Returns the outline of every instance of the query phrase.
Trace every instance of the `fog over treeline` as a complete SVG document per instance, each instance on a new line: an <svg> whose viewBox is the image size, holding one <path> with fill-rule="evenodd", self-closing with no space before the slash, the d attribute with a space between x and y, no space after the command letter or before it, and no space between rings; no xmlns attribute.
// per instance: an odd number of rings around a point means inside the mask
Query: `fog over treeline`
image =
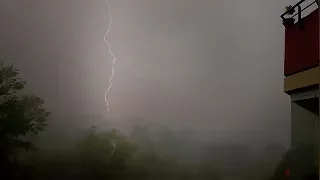
<svg viewBox="0 0 320 180"><path fill-rule="evenodd" d="M85 179L89 177L116 179L125 179L135 174L137 179L225 179L268 179L290 144L290 100L283 90L284 28L279 17L286 5L293 4L293 0L276 1L252 0L227 1L219 0L110 0L112 15L112 28L108 37L113 52L117 57L112 88L108 97L111 109L110 116L106 117L107 109L104 97L110 79L112 58L103 39L108 27L109 20L108 7L104 0L69 0L41 1L5 0L0 2L0 60L4 62L3 69L13 63L21 78L27 82L23 88L18 88L22 94L32 94L45 100L41 107L51 114L44 117L46 126L37 131L37 141L32 141L37 150L19 152L17 160L24 168L16 165L17 174L27 174L32 179L45 179L54 174L58 178L66 178ZM34 102L34 106L42 103L38 100L21 98L19 103ZM9 141L10 147L6 152L10 154L20 146L12 144L14 138ZM2 77L11 77L8 69ZM31 129L24 127L23 137ZM115 148L114 142L119 142L119 149ZM100 173L108 167L111 171ZM21 127L16 124L10 127ZM15 137L22 134L15 133ZM66 171L69 166L72 170Z"/></svg>

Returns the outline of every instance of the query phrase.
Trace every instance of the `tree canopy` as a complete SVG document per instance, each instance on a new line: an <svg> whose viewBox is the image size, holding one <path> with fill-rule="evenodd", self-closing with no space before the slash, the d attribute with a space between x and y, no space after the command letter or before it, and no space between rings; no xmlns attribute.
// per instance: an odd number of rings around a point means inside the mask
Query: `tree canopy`
<svg viewBox="0 0 320 180"><path fill-rule="evenodd" d="M43 130L46 125L46 121L50 113L46 111L43 107L44 101L40 98L34 95L23 95L21 91L22 91L26 83L19 76L19 71L12 65L6 65L2 62L0 62L0 136L1 162L6 162L9 155L17 149L21 148L27 150L35 148L34 140L38 137L39 132L43 131Z"/></svg>

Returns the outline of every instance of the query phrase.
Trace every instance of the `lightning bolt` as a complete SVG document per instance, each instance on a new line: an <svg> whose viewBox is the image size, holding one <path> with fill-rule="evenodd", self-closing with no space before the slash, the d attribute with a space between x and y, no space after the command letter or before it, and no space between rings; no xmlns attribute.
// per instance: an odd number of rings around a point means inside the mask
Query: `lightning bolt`
<svg viewBox="0 0 320 180"><path fill-rule="evenodd" d="M106 92L105 93L105 100L107 107L107 112L106 116L107 118L110 112L110 104L108 100L108 95L112 87L112 82L114 74L115 76L114 66L115 68L115 63L117 59L115 55L113 53L111 49L110 43L108 42L107 37L110 31L111 31L112 19L111 8L108 0L105 0L108 7L109 18L109 22L107 31L104 37L104 41L106 42L108 46L108 50L110 54L112 57L112 72L111 76L109 80L109 85Z"/></svg>

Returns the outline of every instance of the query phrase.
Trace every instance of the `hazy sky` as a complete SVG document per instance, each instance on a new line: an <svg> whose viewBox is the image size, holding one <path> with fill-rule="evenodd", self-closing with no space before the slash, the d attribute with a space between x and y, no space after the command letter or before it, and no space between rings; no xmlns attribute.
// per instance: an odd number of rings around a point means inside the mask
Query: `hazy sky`
<svg viewBox="0 0 320 180"><path fill-rule="evenodd" d="M117 120L132 118L141 118L177 126L188 126L208 131L215 131L217 135L249 131L255 131L255 138L266 139L285 142L289 139L290 99L283 91L284 30L280 17L285 5L292 4L296 0L144 0L110 0L113 18L112 29L108 38L117 57L114 85L109 95L111 110L110 118ZM54 114L92 114L103 115L107 112L104 100L104 93L108 86L108 79L111 74L111 58L103 38L108 26L109 19L107 5L104 0L0 0L0 58L9 63L14 63L21 71L21 76L28 81L27 90L45 99L46 107Z"/></svg>

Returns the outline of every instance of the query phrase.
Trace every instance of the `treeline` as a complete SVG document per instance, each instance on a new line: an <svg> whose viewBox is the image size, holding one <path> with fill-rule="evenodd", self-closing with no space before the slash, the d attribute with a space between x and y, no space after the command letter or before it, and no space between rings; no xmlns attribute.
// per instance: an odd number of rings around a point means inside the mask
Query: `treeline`
<svg viewBox="0 0 320 180"><path fill-rule="evenodd" d="M67 148L52 148L38 149L37 151L23 152L18 153L16 157L10 164L11 170L11 176L13 175L18 179L80 179L86 180L93 179L99 180L112 179L116 180L129 179L154 180L152 179L193 180L202 180L223 179L233 177L238 177L238 179L268 179L273 174L273 169L277 162L268 162L266 158L255 158L251 156L249 147L239 144L213 144L188 150L183 148L189 143L196 145L193 141L188 141L186 135L182 136L172 130L169 134L170 128L163 128L156 133L151 133L146 127L136 126L128 136L115 129L102 131L94 127L85 132ZM277 146L272 148L277 151ZM273 153L271 155L277 155Z"/></svg>
<svg viewBox="0 0 320 180"><path fill-rule="evenodd" d="M178 180L179 179L220 179L217 169L211 164L202 163L196 164L181 163L178 158L168 154L164 155L151 149L147 149L139 148L138 143L134 143L125 135L115 129L103 132L99 132L96 128L91 128L84 137L75 142L72 148L60 150L43 150L39 149L38 151L21 155L25 157L19 160L20 168L16 168L13 174L22 179L82 179L94 179L99 180L112 179L116 180L121 179L144 179L146 180L157 179L161 180L166 179Z"/></svg>

